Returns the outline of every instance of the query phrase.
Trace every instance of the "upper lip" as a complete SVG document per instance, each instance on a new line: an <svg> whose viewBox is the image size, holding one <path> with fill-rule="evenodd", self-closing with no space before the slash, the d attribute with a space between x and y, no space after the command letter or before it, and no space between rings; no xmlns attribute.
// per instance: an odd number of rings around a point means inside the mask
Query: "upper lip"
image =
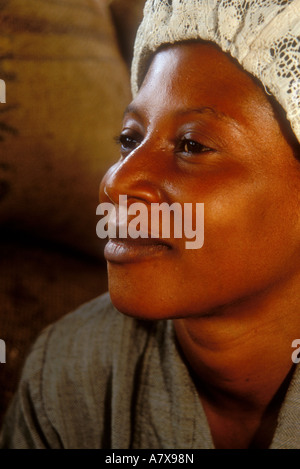
<svg viewBox="0 0 300 469"><path fill-rule="evenodd" d="M164 245L170 247L171 247L171 243L170 243L164 239L158 238L152 238L150 233L148 236L143 238L139 236L138 238L130 238L132 237L128 236L125 238L117 236L115 237L109 238L109 241L111 241L115 242L119 244L138 245L143 246L160 245Z"/></svg>
<svg viewBox="0 0 300 469"><path fill-rule="evenodd" d="M126 212L126 220L122 215L120 219L120 213L119 210L116 217L113 213L109 223L115 226L116 237L109 237L109 240L121 244L125 244L135 246L139 245L143 246L164 245L170 247L171 247L171 243L165 239L160 237L152 237L151 229L147 219L146 225L143 230L143 224L140 228L139 238L133 238L129 236L129 227L130 221L135 217L129 216ZM128 235L125 237L121 237L119 233L123 231Z"/></svg>

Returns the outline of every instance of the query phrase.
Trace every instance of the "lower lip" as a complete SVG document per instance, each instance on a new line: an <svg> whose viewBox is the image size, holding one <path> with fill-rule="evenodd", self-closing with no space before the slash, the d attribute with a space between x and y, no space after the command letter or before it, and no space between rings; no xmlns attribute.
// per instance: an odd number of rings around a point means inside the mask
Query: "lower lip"
<svg viewBox="0 0 300 469"><path fill-rule="evenodd" d="M105 259L110 262L122 264L123 263L131 263L138 262L162 255L171 248L164 244L140 244L132 242L109 240L105 247L104 252Z"/></svg>

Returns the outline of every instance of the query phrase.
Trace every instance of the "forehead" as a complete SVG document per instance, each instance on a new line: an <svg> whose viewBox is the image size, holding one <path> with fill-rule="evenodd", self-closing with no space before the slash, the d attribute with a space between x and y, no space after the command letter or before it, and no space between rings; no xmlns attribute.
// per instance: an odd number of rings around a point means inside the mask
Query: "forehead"
<svg viewBox="0 0 300 469"><path fill-rule="evenodd" d="M230 57L213 44L205 43L186 43L167 47L157 52L154 56L139 92L133 103L134 108L145 107L148 113L159 110L166 113L184 109L185 107L190 108L208 107L214 110L220 115L224 115L245 122L259 113L262 108L271 112L271 107L261 86Z"/></svg>

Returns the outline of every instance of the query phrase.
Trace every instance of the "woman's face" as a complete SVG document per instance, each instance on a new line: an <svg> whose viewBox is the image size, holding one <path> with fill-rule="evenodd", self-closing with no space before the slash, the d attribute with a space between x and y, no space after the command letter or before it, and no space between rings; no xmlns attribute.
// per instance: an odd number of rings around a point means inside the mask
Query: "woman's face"
<svg viewBox="0 0 300 469"><path fill-rule="evenodd" d="M300 166L282 132L267 98L261 87L226 55L213 45L196 43L167 47L156 54L138 94L126 111L121 136L121 159L107 173L101 184L101 202L108 201L118 204L119 195L127 195L129 204L136 202L143 203L149 211L152 203L194 203L204 203L204 246L199 249L186 249L186 238L152 239L118 239L109 241L105 254L108 264L109 288L112 301L119 310L127 314L150 319L188 317L221 311L222 306L253 298L264 292L274 296L280 283L290 281L299 274L300 256Z"/></svg>

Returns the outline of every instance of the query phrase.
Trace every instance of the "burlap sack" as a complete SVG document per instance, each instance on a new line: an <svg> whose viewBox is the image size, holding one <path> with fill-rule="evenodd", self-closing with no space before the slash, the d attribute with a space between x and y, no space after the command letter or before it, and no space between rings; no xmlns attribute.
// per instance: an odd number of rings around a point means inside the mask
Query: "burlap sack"
<svg viewBox="0 0 300 469"><path fill-rule="evenodd" d="M24 231L72 246L96 256L101 255L101 244L95 232L99 182L106 170L118 157L118 150L112 138L119 133L123 111L130 99L129 77L128 70L120 54L108 4L105 0L1 0L0 5L0 78L6 81L6 104L0 104L0 226L9 226L20 232Z"/></svg>

